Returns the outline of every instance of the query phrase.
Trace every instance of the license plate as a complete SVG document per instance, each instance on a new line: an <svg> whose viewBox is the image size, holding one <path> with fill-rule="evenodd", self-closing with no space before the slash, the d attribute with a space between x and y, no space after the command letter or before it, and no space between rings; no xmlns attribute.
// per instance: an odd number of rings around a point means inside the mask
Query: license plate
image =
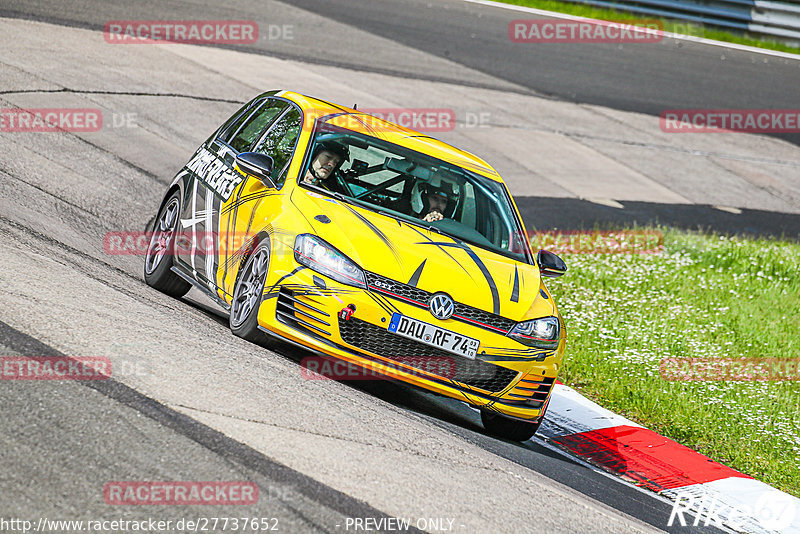
<svg viewBox="0 0 800 534"><path fill-rule="evenodd" d="M396 334L470 359L475 359L480 340L467 337L431 324L404 316L395 312L388 327L389 331Z"/></svg>

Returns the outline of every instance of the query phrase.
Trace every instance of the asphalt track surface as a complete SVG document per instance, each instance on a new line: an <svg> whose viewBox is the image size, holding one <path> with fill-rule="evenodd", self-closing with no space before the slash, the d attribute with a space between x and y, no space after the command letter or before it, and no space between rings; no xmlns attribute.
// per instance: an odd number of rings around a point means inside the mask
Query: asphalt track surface
<svg viewBox="0 0 800 534"><path fill-rule="evenodd" d="M19 382L0 387L0 398L6 411L2 424L2 464L5 489L2 517L34 518L42 515L44 502L50 519L75 518L77 510L102 518L108 508L97 488L110 481L131 480L221 480L257 482L262 497L247 512L250 517L274 518L281 532L328 531L335 525L344 525L347 517L388 517L378 510L315 481L159 403L112 379L48 385ZM66 356L58 351L0 322L0 347L6 356ZM236 507L154 506L141 515L155 515L161 520L177 522L183 518L210 517L242 517Z"/></svg>
<svg viewBox="0 0 800 534"><path fill-rule="evenodd" d="M800 215L762 210L742 209L740 213L726 212L709 205L690 204L686 205L645 202L624 202L624 210L580 199L560 199L536 197L520 197L515 200L525 221L548 221L544 229L573 230L613 229L642 225L663 225L690 230L708 231L745 236L762 236L785 237L796 239L800 236Z"/></svg>
<svg viewBox="0 0 800 534"><path fill-rule="evenodd" d="M496 77L514 82L540 94L564 100L595 104L617 109L658 115L668 109L719 108L796 108L800 103L800 94L790 89L800 84L800 61L756 56L751 53L728 50L666 38L656 47L608 44L587 47L581 44L519 45L509 41L507 29L511 20L541 18L520 12L454 2L431 3L425 0L373 0L367 3L356 0L333 0L322 2L311 0L295 0L294 5L390 38L408 47L418 48ZM797 144L800 136L788 137Z"/></svg>
<svg viewBox="0 0 800 534"><path fill-rule="evenodd" d="M261 25L297 23L297 14L285 10L288 5L394 42L399 48L417 49L515 84L530 91L553 98L657 115L668 109L796 109L800 104L800 61L667 38L657 45L577 44L522 45L509 42L508 25L513 20L543 17L455 0L432 1L428 0L294 0L287 2L241 0L224 4L203 0L187 2L142 1L132 4L123 0L58 2L39 0L5 0L0 7L0 16L29 18L101 30L107 20L150 18L157 12L159 19L204 18L238 18L258 21ZM327 36L302 26L295 42L265 41L254 47L261 52L274 56L381 72L392 72L416 78L451 79L451 75L397 64L387 64L383 55L373 53L346 31ZM800 145L800 134L776 134ZM470 84L469 77L459 77L458 82Z"/></svg>
<svg viewBox="0 0 800 534"><path fill-rule="evenodd" d="M29 173L56 174L76 148L70 140L65 146L31 146L31 165L5 163L0 169L5 191L0 216L4 283L9 286L0 317L0 345L5 355L57 355L84 345L88 352L117 351L125 362L140 357L147 372L85 385L28 383L4 384L0 391L5 409L0 424L3 447L0 516L76 518L109 513L97 488L109 480L254 480L269 497L247 515L279 517L283 531L337 531L346 517L385 517L403 509L423 510L404 501L387 513L393 493L406 500L403 487L384 488L374 475L382 470L387 482L415 484L396 473L398 461L437 466L439 476L458 469L496 477L495 470L508 469L517 480L533 477L558 489L557 497L543 506L535 492L522 493L513 483L505 488L506 504L489 495L484 521L498 511L517 514L536 530L611 531L646 530L643 524L675 532L709 531L713 529L666 528L672 505L573 460L538 439L521 445L486 436L472 409L392 383L299 384L299 351L287 347L276 352L258 349L230 336L224 315L195 294L177 302L157 294L142 284L139 261L118 261L90 252L85 244L116 228L114 220L142 229L160 196L167 173L158 177L124 161L119 154L76 143L101 164L122 171L103 192L74 197L57 178L34 184ZM352 43L330 50L335 59L324 59L314 42L273 43L261 53L420 78L443 78L469 86L476 84L454 72L438 77L402 61L403 46L419 47L556 99L602 99L603 105L654 113L665 107L794 107L797 96L784 88L798 86L797 65L777 59L762 60L737 52L719 61L720 49L691 44L696 62L680 69L709 69L712 62L735 60L735 76L714 88L716 74L674 89L636 72L639 53L629 57L628 77L595 84L591 96L580 91L582 77L607 74L608 65L585 57L586 50L557 49L543 57L523 53L506 61L486 61L493 39L477 37L488 16L497 25L518 17L463 3L364 2L355 10L349 2L293 3L398 42L397 64L373 64L374 55ZM240 1L226 9L210 3L171 3L75 2L71 4L5 1L0 15L98 30L107 19L159 18L265 18L263 5ZM128 518L157 513L162 519L209 515L236 515L240 510L160 508L125 512ZM778 214L774 224L758 216L741 230L778 234L797 223L790 215ZM338 463L352 461L362 451L373 451L384 466L369 465L360 478ZM568 202L584 214L590 207L578 201L528 200L520 202L521 211L551 206L555 217ZM678 225L693 225L702 207L686 206L684 216L667 210ZM317 465L309 466L286 450L314 446ZM435 484L412 487L418 498L443 502ZM256 425L265 440L237 440L246 425ZM455 463L452 449L460 450L481 468ZM337 454L344 437L365 447ZM612 220L614 212L599 206L593 220ZM374 499L354 486L369 476ZM263 392L264 383L280 384L281 394ZM670 64L655 50L649 64ZM464 533L487 523L465 521ZM381 30L380 19L392 20L392 31ZM470 52L473 39L482 46L483 53ZM428 516L447 515L445 510L428 509ZM782 83L754 82L772 75ZM642 217L654 215L649 206L641 206ZM103 181L86 165L91 181ZM455 493L446 498L466 502L463 495ZM264 401L277 405L265 414ZM146 167L145 155L132 161ZM267 3L279 13L283 4ZM723 80L730 72L717 66ZM510 67L517 60L527 68Z"/></svg>

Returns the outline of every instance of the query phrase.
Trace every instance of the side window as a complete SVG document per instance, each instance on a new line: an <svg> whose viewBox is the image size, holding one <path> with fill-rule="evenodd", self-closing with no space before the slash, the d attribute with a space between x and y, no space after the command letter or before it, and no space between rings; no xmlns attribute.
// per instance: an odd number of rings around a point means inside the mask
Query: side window
<svg viewBox="0 0 800 534"><path fill-rule="evenodd" d="M293 108L278 120L270 129L254 150L254 152L268 155L273 158L274 164L272 175L273 181L280 186L286 180L286 175L302 125L302 116L299 110Z"/></svg>
<svg viewBox="0 0 800 534"><path fill-rule="evenodd" d="M234 133L238 131L244 121L251 115L254 110L259 108L265 101L265 99L253 101L244 106L228 119L224 125L219 131L215 139L227 143Z"/></svg>
<svg viewBox="0 0 800 534"><path fill-rule="evenodd" d="M284 111L289 104L283 101L270 99L263 105L246 119L233 136L228 143L232 148L238 152L243 152L248 150L253 143L266 128L280 113Z"/></svg>

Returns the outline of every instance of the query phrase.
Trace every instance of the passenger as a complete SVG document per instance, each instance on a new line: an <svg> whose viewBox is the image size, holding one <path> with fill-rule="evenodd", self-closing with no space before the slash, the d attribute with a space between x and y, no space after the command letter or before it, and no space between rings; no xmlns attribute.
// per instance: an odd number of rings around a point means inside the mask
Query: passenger
<svg viewBox="0 0 800 534"><path fill-rule="evenodd" d="M443 180L437 176L429 183L425 183L420 186L420 198L422 206L422 210L418 212L417 217L427 222L432 222L448 218L453 218L459 199L459 186L449 181Z"/></svg>

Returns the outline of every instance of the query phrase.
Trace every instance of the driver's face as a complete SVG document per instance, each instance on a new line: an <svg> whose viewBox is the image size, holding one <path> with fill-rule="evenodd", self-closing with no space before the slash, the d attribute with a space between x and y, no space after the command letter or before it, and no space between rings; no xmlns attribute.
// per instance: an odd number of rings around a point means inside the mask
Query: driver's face
<svg viewBox="0 0 800 534"><path fill-rule="evenodd" d="M328 151L322 151L317 157L312 164L315 171L316 175L322 179L327 179L329 176L337 166L341 160L339 156Z"/></svg>
<svg viewBox="0 0 800 534"><path fill-rule="evenodd" d="M427 198L430 211L437 211L444 214L447 206L447 197L443 195L433 192L429 192Z"/></svg>

